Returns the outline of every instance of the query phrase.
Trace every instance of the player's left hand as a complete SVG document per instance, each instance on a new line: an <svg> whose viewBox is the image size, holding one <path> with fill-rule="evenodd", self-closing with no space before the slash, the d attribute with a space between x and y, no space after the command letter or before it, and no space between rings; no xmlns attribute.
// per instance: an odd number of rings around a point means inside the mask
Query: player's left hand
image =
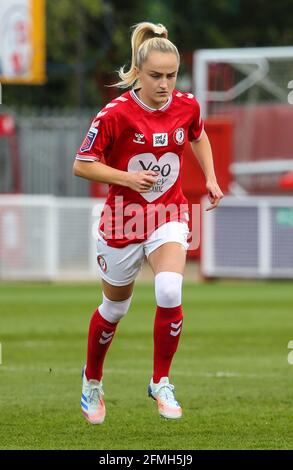
<svg viewBox="0 0 293 470"><path fill-rule="evenodd" d="M206 208L206 211L209 211L217 207L220 201L224 196L224 195L221 190L217 183L218 182L211 182L207 181L206 186L208 193L208 198L211 204L211 205Z"/></svg>

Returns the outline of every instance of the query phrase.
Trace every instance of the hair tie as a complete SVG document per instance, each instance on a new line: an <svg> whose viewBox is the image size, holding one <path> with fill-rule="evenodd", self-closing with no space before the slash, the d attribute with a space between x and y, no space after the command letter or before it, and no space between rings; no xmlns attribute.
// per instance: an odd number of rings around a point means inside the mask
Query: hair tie
<svg viewBox="0 0 293 470"><path fill-rule="evenodd" d="M154 33L154 37L159 37L163 38L164 36L161 35L164 33Z"/></svg>

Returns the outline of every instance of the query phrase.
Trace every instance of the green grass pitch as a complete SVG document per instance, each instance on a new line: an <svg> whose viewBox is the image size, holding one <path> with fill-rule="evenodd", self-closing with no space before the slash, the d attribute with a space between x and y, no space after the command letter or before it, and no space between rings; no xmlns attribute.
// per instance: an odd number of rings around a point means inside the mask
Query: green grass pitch
<svg viewBox="0 0 293 470"><path fill-rule="evenodd" d="M149 284L137 284L129 314L120 324L106 359L104 374L104 385L107 416L103 425L93 426L85 421L80 411L81 371L85 358L87 328L90 316L102 298L98 284L0 284L0 341L2 345L2 364L0 368L0 449L142 449L163 450L193 449L293 449L292 415L292 390L293 366L288 363L288 342L293 339L293 288L290 282L226 282L193 284L184 284L184 326L179 348L174 360L170 378L176 387L176 395L183 407L183 419L176 421L167 421L158 416L155 402L147 397L147 387L152 370L152 332L155 307L153 286Z"/></svg>

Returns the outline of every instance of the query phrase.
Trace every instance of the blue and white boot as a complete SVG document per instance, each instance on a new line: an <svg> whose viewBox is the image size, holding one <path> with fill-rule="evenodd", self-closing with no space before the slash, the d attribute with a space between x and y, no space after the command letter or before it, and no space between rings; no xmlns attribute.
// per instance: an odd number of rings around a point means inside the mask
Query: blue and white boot
<svg viewBox="0 0 293 470"><path fill-rule="evenodd" d="M157 401L158 409L160 415L165 418L170 419L178 419L182 417L182 410L174 395L174 386L169 383L168 377L162 377L159 383L154 383L152 378L148 387L148 395L152 398Z"/></svg>
<svg viewBox="0 0 293 470"><path fill-rule="evenodd" d="M92 424L102 424L105 418L106 412L105 405L102 397L104 394L102 386L102 381L95 380L93 379L87 380L85 373L85 368L83 368L82 373L82 377L83 381L82 386L81 405L81 409L84 416L86 420Z"/></svg>

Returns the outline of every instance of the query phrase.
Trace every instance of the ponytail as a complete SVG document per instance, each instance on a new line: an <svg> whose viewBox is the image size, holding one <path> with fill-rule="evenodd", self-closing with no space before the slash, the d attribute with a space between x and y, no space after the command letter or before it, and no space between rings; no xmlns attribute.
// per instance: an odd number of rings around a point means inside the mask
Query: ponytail
<svg viewBox="0 0 293 470"><path fill-rule="evenodd" d="M134 30L131 37L132 55L132 62L129 70L125 72L124 70L125 66L121 67L118 72L121 81L112 85L121 88L127 88L133 86L137 80L135 68L136 67L140 68L145 61L146 61L149 54L153 49L162 52L169 52L174 53L177 57L179 63L180 59L179 53L176 47L172 42L168 40L168 32L164 25L160 24L155 24L148 22L141 22L132 27Z"/></svg>

